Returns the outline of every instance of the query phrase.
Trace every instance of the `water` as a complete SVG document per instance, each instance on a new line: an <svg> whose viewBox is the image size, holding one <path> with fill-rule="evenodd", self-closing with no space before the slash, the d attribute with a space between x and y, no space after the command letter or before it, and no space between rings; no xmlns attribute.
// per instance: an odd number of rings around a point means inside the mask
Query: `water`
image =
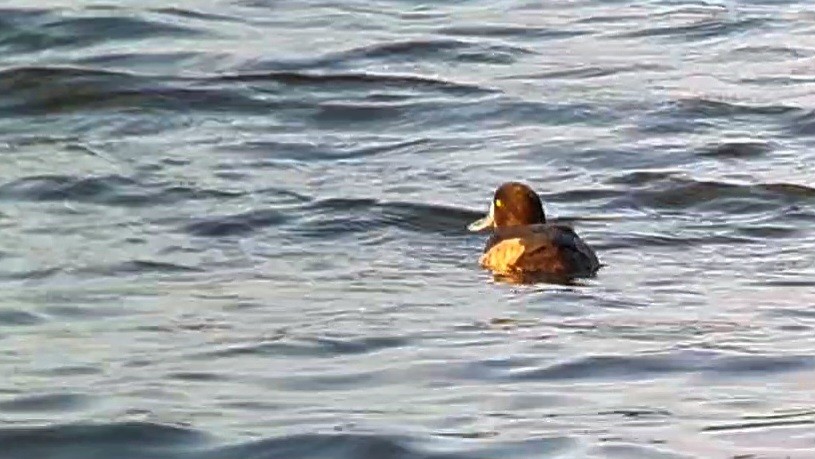
<svg viewBox="0 0 815 459"><path fill-rule="evenodd" d="M680 2L666 1L487 2L188 0L182 2L58 0L37 3L9 0L0 12L0 438L3 458L477 458L548 457L748 458L815 457L814 211L815 207L814 14L807 1ZM597 278L576 286L496 284L476 263L485 238L464 227L486 210L492 190L504 180L526 180L541 192L550 216L572 219L606 265Z"/></svg>

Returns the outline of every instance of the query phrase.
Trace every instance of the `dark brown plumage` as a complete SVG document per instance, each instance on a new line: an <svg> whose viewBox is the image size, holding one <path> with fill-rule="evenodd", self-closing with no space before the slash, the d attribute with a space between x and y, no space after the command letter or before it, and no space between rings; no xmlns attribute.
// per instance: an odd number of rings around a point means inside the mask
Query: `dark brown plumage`
<svg viewBox="0 0 815 459"><path fill-rule="evenodd" d="M516 182L502 184L496 191L487 216L469 226L470 230L475 231L490 228L493 232L487 243L480 261L481 266L500 276L523 282L549 278L568 279L593 276L599 268L600 264L593 250L567 225L547 223L540 198L529 186Z"/></svg>

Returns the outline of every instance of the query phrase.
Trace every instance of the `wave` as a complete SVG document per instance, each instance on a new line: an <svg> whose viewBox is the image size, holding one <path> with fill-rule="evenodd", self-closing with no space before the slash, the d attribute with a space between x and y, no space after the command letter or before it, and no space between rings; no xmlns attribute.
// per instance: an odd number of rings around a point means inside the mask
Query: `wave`
<svg viewBox="0 0 815 459"><path fill-rule="evenodd" d="M591 33L590 31L577 29L561 29L548 27L521 26L513 24L484 24L480 23L476 25L445 26L437 29L437 33L452 36L459 36L476 38L481 37L532 39L555 40L573 38Z"/></svg>
<svg viewBox="0 0 815 459"><path fill-rule="evenodd" d="M214 237L244 235L269 226L287 225L287 229L298 236L330 239L357 232L364 232L388 227L413 232L443 234L453 236L467 234L466 225L483 215L483 211L447 205L379 200L367 198L315 198L301 195L301 203L284 211L258 210L239 214L203 218L186 226L183 230L197 236ZM584 203L593 201L608 209L631 208L641 209L651 216L667 211L674 212L695 210L733 215L770 211L774 214L795 212L795 218L805 220L815 218L807 209L815 204L815 189L804 185L785 183L740 184L724 182L697 180L662 171L634 171L608 179L609 187L541 194L546 202L569 202ZM734 227L737 231L744 228L744 234L711 236L711 242L734 243L749 241L755 236L782 237L794 234L794 229L769 221L759 221ZM556 216L550 216L551 221L578 225L600 218L592 216ZM694 243L693 239L654 235L647 238L657 245Z"/></svg>
<svg viewBox="0 0 815 459"><path fill-rule="evenodd" d="M604 379L627 379L643 377L669 376L674 373L698 373L715 375L719 378L724 377L744 377L751 375L808 370L815 366L815 358L807 355L730 355L714 352L671 352L667 353L632 356L602 355L588 356L536 369L513 372L509 378L516 380L539 380Z"/></svg>
<svg viewBox="0 0 815 459"><path fill-rule="evenodd" d="M629 200L639 207L668 210L683 209L700 209L734 213L776 209L780 205L815 205L815 188L795 183L735 183L712 180L699 180L668 171L632 171L610 178L606 181L612 185L623 185L626 189L617 189L620 193L619 199Z"/></svg>
<svg viewBox="0 0 815 459"><path fill-rule="evenodd" d="M768 142L752 141L731 141L718 144L712 144L705 147L697 152L697 156L721 159L745 159L761 157L769 153L775 148L774 144Z"/></svg>
<svg viewBox="0 0 815 459"><path fill-rule="evenodd" d="M258 100L239 88L208 88L196 87L191 80L180 78L163 78L119 71L115 72L82 67L51 66L47 67L15 67L0 71L0 90L8 96L0 106L0 113L13 117L65 113L90 110L119 110L124 109L180 111L195 110L209 112L229 111L240 112L256 112L261 109L265 114L270 107L268 103Z"/></svg>
<svg viewBox="0 0 815 459"><path fill-rule="evenodd" d="M257 210L233 215L206 217L193 222L185 226L184 231L195 236L212 237L217 237L229 235L241 235L253 232L266 227L280 224L286 221L285 215L277 211L267 209L265 210Z"/></svg>
<svg viewBox="0 0 815 459"><path fill-rule="evenodd" d="M66 411L72 410L85 405L89 402L90 397L86 395L77 393L53 393L49 394L28 395L0 402L0 412L24 412L28 413L35 412Z"/></svg>
<svg viewBox="0 0 815 459"><path fill-rule="evenodd" d="M196 273L204 271L199 268L173 263L148 260L133 260L116 264L108 265L100 265L73 270L74 273L89 274L96 276L109 276L133 274L146 275L150 273L162 273L166 274L173 273Z"/></svg>
<svg viewBox="0 0 815 459"><path fill-rule="evenodd" d="M164 457L184 457L195 452L195 448L204 445L209 437L195 430L174 426L136 422L127 423L95 424L62 424L38 427L8 427L0 429L0 444L4 445L4 457L11 459L19 459L35 457L60 459L99 458L113 456L130 459Z"/></svg>
<svg viewBox="0 0 815 459"><path fill-rule="evenodd" d="M394 41L363 46L339 53L334 59L343 61L363 59L390 60L402 61L407 58L419 58L423 60L437 58L446 62L450 60L459 60L472 61L475 57L477 61L492 63L506 63L502 61L496 61L495 55L509 55L511 63L513 55L534 55L538 53L526 47L506 45L490 44L482 42L471 42L453 39L413 39L415 40Z"/></svg>
<svg viewBox="0 0 815 459"><path fill-rule="evenodd" d="M422 148L430 148L431 140L424 138L417 139L385 141L367 144L363 146L351 145L344 145L327 149L311 143L298 142L289 142L273 140L264 140L244 141L228 146L231 150L257 153L265 158L273 160L295 160L305 162L316 162L346 160L358 160L383 155L414 152Z"/></svg>
<svg viewBox="0 0 815 459"><path fill-rule="evenodd" d="M31 312L18 309L13 309L5 308L0 310L0 326L25 326L36 325L44 322L45 318L38 314L35 314Z"/></svg>
<svg viewBox="0 0 815 459"><path fill-rule="evenodd" d="M79 459L113 457L125 459L150 459L159 457L169 459L212 459L228 457L241 458L300 458L329 457L333 459L375 458L380 459L470 459L474 457L527 457L531 455L564 453L576 445L576 440L567 437L542 435L522 441L478 442L471 432L448 432L434 436L417 436L404 434L335 432L331 433L303 433L280 436L228 445L218 445L213 436L185 427L143 422L127 422L106 424L63 424L41 427L8 427L0 429L0 441L4 446L3 457L10 459L27 459L32 457L60 459Z"/></svg>
<svg viewBox="0 0 815 459"><path fill-rule="evenodd" d="M379 66L383 64L407 68L403 64L437 62L447 65L452 62L471 63L482 63L496 65L509 65L526 56L538 54L534 49L522 46L508 44L500 41L492 42L481 40L466 40L451 38L423 38L419 39L394 40L368 44L347 49L325 53L312 57L284 60L279 59L258 61L245 68L250 71L265 70L327 70L336 71L341 70L350 71L364 67L373 62Z"/></svg>
<svg viewBox="0 0 815 459"><path fill-rule="evenodd" d="M411 231L428 233L459 234L466 232L466 225L484 214L480 212L449 206L402 202L390 202L371 199L342 199L334 198L317 200L303 210L307 213L317 217L305 219L295 230L300 236L308 237L329 238L357 231L366 231L374 228L393 227Z"/></svg>
<svg viewBox="0 0 815 459"><path fill-rule="evenodd" d="M700 15L700 19L684 24L659 25L616 34L614 38L630 39L635 38L650 38L654 37L675 40L683 42L700 41L717 38L722 38L749 30L762 27L771 20L764 18L748 18L738 19L722 13L716 17L707 14ZM656 24L657 20L649 21Z"/></svg>
<svg viewBox="0 0 815 459"><path fill-rule="evenodd" d="M369 72L328 72L280 71L243 72L195 77L170 77L118 71L101 70L94 67L60 66L37 67L25 66L0 70L0 89L7 97L0 104L0 114L11 117L66 113L81 111L156 110L187 113L191 111L245 113L266 115L272 110L314 108L323 103L344 104L338 101L322 100L311 91L305 99L299 96L280 93L274 97L258 97L255 90L239 83L253 82L259 84L281 85L308 90L319 87L360 91L360 101L349 108L379 110L388 110L390 106L372 98L377 94L387 96L390 92L399 91L394 96L398 100L413 96L399 95L407 88L459 97L493 94L495 90L438 78L407 74L381 74ZM107 65L120 60L132 61L140 57L129 54L95 56L89 63ZM170 53L166 59L176 59L185 57ZM162 56L149 56L153 62Z"/></svg>
<svg viewBox="0 0 815 459"><path fill-rule="evenodd" d="M328 85L334 88L338 85L371 87L375 86L380 89L395 88L401 89L407 86L414 88L438 90L455 94L460 93L469 95L476 94L494 93L495 91L475 85L456 82L437 77L409 74L399 74L364 72L331 72L276 70L265 70L261 71L248 71L211 77L215 81L259 82L274 82L288 85L309 86L324 86Z"/></svg>
<svg viewBox="0 0 815 459"><path fill-rule="evenodd" d="M22 178L0 185L0 200L33 201L58 201L92 203L123 206L146 206L160 204L169 204L191 200L214 199L222 200L242 196L244 193L198 188L165 183L148 184L120 175L112 175L83 177L62 175L41 175Z"/></svg>
<svg viewBox="0 0 815 459"><path fill-rule="evenodd" d="M259 343L253 339L250 344L234 344L191 357L206 360L243 355L265 355L277 357L318 357L331 358L343 355L366 354L404 346L409 344L409 340L403 337L391 336L372 336L361 338L335 338L312 336L289 336L283 333Z"/></svg>
<svg viewBox="0 0 815 459"><path fill-rule="evenodd" d="M205 31L185 25L181 25L178 21L161 21L131 14L113 15L105 15L98 11L93 17L71 16L68 9L0 8L0 43L6 52L15 53L28 53L38 51L91 46L95 44L144 39L196 37L206 35Z"/></svg>
<svg viewBox="0 0 815 459"><path fill-rule="evenodd" d="M579 66L574 68L554 70L540 73L525 75L514 75L506 79L553 79L574 80L600 78L619 75L629 73L666 71L668 67L654 64L633 64L629 65L606 66L602 67L598 66Z"/></svg>

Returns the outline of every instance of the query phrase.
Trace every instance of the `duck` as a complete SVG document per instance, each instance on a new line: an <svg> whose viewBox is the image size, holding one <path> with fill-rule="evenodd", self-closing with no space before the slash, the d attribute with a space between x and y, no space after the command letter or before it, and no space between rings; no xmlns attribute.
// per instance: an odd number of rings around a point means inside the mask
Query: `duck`
<svg viewBox="0 0 815 459"><path fill-rule="evenodd" d="M542 201L539 196L529 185L519 182L507 182L500 185L494 193L487 215L467 226L469 230L475 232L490 230L492 234L487 241L479 262L482 268L492 271L494 276L523 283L552 279L569 281L579 278L593 277L601 267L599 260L593 249L577 235L573 228L565 224L547 222Z"/></svg>

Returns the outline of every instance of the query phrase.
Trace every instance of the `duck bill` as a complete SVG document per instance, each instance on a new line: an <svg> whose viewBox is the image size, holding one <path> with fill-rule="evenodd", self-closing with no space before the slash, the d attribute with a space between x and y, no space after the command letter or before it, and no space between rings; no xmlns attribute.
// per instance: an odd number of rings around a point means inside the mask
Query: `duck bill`
<svg viewBox="0 0 815 459"><path fill-rule="evenodd" d="M468 230L475 232L494 227L494 205L491 205L488 215L468 225Z"/></svg>

